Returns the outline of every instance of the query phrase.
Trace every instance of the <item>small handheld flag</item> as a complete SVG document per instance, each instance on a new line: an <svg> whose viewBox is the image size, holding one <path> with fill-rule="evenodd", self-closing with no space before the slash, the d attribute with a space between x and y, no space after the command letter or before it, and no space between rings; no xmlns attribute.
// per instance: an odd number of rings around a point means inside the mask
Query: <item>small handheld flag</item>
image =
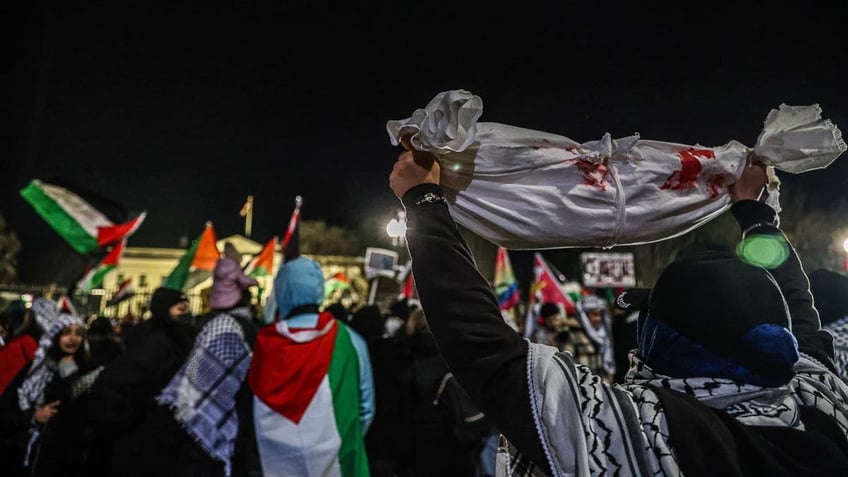
<svg viewBox="0 0 848 477"><path fill-rule="evenodd" d="M201 234L193 243L168 276L163 286L178 290L184 290L192 287L200 283L211 275L220 256L220 252L217 248L215 232L211 222L207 222L204 230Z"/></svg>

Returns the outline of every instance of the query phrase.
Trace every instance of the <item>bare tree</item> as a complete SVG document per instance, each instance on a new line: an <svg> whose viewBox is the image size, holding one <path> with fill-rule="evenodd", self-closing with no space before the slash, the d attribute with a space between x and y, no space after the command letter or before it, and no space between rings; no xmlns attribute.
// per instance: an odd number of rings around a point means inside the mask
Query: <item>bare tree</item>
<svg viewBox="0 0 848 477"><path fill-rule="evenodd" d="M358 238L351 232L341 227L328 225L323 221L301 221L298 226L299 228L299 242L300 252L305 254L326 255L345 255L347 256L358 255L360 247Z"/></svg>
<svg viewBox="0 0 848 477"><path fill-rule="evenodd" d="M786 201L780 214L782 227L797 251L805 269L808 273L819 268L825 268L833 270L842 270L846 261L846 252L842 246L848 235L848 201L842 200L825 207L812 205L809 197L802 193L797 193L792 201Z"/></svg>
<svg viewBox="0 0 848 477"><path fill-rule="evenodd" d="M848 200L843 200L825 207L813 205L805 193L794 190L781 195L781 210L779 214L781 226L796 250L807 273L820 268L825 268L833 270L843 270L848 254L843 248L843 244L848 237ZM682 249L691 245L707 243L723 244L731 247L738 243L740 231L729 211L701 227L679 237L654 243L633 247L638 282L647 286L651 286L661 270Z"/></svg>
<svg viewBox="0 0 848 477"><path fill-rule="evenodd" d="M0 283L9 284L15 284L17 281L17 257L21 248L21 244L16 233L7 229L7 225L4 216L0 212Z"/></svg>

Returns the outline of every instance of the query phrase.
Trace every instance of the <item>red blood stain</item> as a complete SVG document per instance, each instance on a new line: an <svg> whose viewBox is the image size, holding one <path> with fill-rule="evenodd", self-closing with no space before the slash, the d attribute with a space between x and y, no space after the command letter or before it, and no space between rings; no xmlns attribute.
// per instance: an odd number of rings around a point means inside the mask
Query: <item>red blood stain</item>
<svg viewBox="0 0 848 477"><path fill-rule="evenodd" d="M708 159L714 159L715 155L714 151L709 149L695 149L692 148L678 152L678 155L681 161L681 169L674 171L659 189L682 190L696 187L697 180L703 168L699 158ZM713 183L718 179L711 179L709 185L711 195L718 193L717 188L714 193L712 189L717 186Z"/></svg>
<svg viewBox="0 0 848 477"><path fill-rule="evenodd" d="M584 174L583 184L593 187L604 192L607 189L608 183L605 179L609 171L606 161L599 163L595 163L585 159L579 159L576 163L577 168Z"/></svg>

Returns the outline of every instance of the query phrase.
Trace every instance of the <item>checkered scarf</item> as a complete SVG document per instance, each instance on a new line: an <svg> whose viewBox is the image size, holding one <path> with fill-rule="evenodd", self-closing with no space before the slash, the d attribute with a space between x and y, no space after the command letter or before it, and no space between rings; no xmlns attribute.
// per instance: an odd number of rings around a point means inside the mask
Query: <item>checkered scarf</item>
<svg viewBox="0 0 848 477"><path fill-rule="evenodd" d="M838 373L840 377L844 382L848 383L848 316L845 316L823 326L824 329L829 331L833 336L833 344L835 352L835 359Z"/></svg>
<svg viewBox="0 0 848 477"><path fill-rule="evenodd" d="M231 461L238 429L238 417L235 411L236 395L245 379L249 368L251 351L245 340L244 331L234 317L249 318L248 307L239 307L217 315L207 323L198 335L186 361L157 398L158 402L170 406L176 419L210 456L224 463L226 476L231 474Z"/></svg>
<svg viewBox="0 0 848 477"><path fill-rule="evenodd" d="M747 384L740 384L728 379L708 378L672 378L656 373L636 355L635 350L630 353L631 366L625 379L624 389L631 394L633 404L640 410L642 422L661 422L660 416L664 411L653 392L648 391L651 386L670 389L693 396L708 406L723 410L745 425L802 428L804 424L797 418L800 406L812 406L832 418L844 436L848 439L848 387L822 366L803 356L795 366L795 377L785 386L770 388ZM502 477L534 477L548 475L547 467L540 467L518 451L511 443L501 436L498 452L497 476ZM648 442L668 443L670 438L664 429L652 425L642 428L642 432L648 432ZM661 452L659 466L664 469L677 469L677 464L671 452ZM589 452L600 453L606 452L605 445L600 445ZM591 387L596 385L585 381L581 386ZM599 463L604 460L598 456L594 456ZM608 423L610 428L615 427L616 423ZM580 391L584 394L588 392L587 388ZM555 458L548 452L548 458Z"/></svg>
<svg viewBox="0 0 848 477"><path fill-rule="evenodd" d="M44 391L47 385L53 378L57 369L57 363L46 354L53 344L54 339L64 328L74 324L84 326L84 322L79 317L65 313L59 313L54 302L44 299L38 299L33 304L33 309L37 320L44 330L39 340L39 345L25 380L18 389L18 400L20 409L25 411L44 403Z"/></svg>

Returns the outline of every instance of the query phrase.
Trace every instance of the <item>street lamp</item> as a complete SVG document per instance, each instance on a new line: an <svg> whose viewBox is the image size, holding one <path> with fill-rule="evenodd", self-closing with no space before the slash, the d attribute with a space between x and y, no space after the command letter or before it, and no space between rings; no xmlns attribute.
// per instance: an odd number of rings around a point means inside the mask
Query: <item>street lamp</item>
<svg viewBox="0 0 848 477"><path fill-rule="evenodd" d="M848 239L847 237L843 243L843 248L846 253L846 256L843 263L843 271L848 271Z"/></svg>
<svg viewBox="0 0 848 477"><path fill-rule="evenodd" d="M405 235L407 229L405 211L398 211L397 216L389 221L386 227L386 233L392 238L393 244L396 247L404 245Z"/></svg>

